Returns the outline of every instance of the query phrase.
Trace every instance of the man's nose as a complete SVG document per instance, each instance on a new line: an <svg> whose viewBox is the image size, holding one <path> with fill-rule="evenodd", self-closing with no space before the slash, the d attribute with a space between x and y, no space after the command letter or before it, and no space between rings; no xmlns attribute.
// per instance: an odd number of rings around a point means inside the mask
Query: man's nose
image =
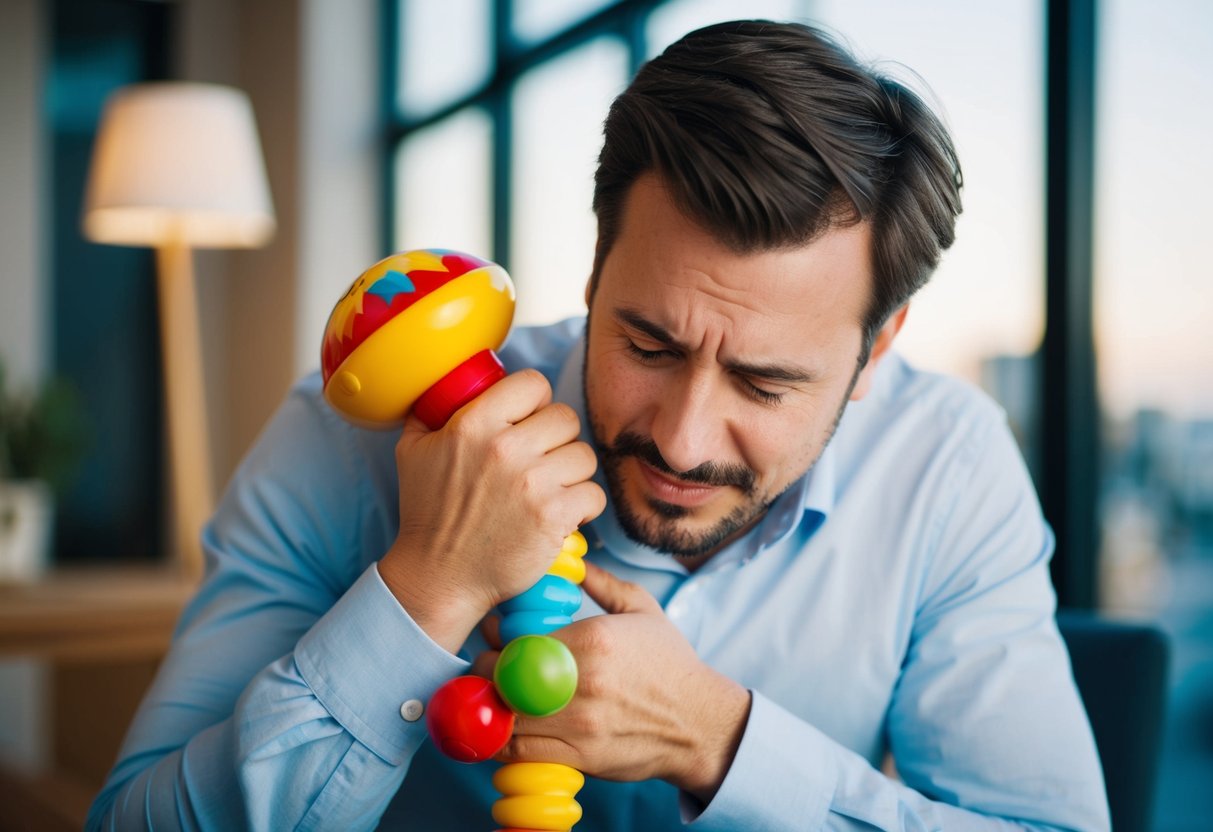
<svg viewBox="0 0 1213 832"><path fill-rule="evenodd" d="M725 429L725 418L711 380L703 374L688 373L664 391L657 404L651 435L666 463L677 472L689 471L706 462L727 458L722 445Z"/></svg>

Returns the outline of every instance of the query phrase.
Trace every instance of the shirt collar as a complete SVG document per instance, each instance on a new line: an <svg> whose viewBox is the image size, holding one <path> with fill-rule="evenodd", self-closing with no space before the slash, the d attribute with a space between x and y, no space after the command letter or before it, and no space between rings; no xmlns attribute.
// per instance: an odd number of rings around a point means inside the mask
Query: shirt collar
<svg viewBox="0 0 1213 832"><path fill-rule="evenodd" d="M759 525L743 537L719 552L701 568L702 572L713 571L735 563L743 564L767 549L781 542L799 528L806 539L825 521L833 507L835 498L835 456L832 444L828 444L813 467L793 484L777 499ZM608 503L605 512L583 528L593 547L604 548L617 558L634 566L686 574L687 570L674 558L631 540L619 524L601 466L593 477L607 494ZM587 415L583 381L586 339L584 330L568 353L558 376L554 392L554 399L575 409L581 421L581 440L597 449Z"/></svg>

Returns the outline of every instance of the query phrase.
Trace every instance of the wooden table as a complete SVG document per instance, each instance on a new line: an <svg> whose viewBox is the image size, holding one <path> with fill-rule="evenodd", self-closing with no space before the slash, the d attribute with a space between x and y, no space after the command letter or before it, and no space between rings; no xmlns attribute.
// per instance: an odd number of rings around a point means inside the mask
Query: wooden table
<svg viewBox="0 0 1213 832"><path fill-rule="evenodd" d="M0 766L0 829L80 830L87 809L115 755L125 729L170 642L174 625L195 587L167 566L57 568L43 580L29 585L0 585L0 659L32 660L45 667L46 691L39 718L46 726L46 768L35 771L16 771Z"/></svg>
<svg viewBox="0 0 1213 832"><path fill-rule="evenodd" d="M43 580L30 585L0 585L0 656L27 656L78 661L102 661L163 655L180 612L196 587L167 567L130 567L84 567L55 570Z"/></svg>

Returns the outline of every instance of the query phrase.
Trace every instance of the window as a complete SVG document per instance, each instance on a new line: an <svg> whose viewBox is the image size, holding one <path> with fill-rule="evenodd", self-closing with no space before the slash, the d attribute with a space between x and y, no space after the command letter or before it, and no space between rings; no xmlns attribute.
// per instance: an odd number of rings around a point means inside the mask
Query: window
<svg viewBox="0 0 1213 832"><path fill-rule="evenodd" d="M166 47L175 10L167 4L66 0L47 6L48 40L45 125L48 148L48 221L53 244L48 247L51 284L48 291L53 368L79 389L90 424L89 445L75 481L56 504L55 561L113 562L154 557L163 544L161 465L162 398L154 264L151 251L90 243L80 234L80 214L94 138L106 97L124 84L167 79L171 63Z"/></svg>
<svg viewBox="0 0 1213 832"><path fill-rule="evenodd" d="M690 31L715 23L740 18L762 18L776 20L794 20L803 22L807 21L810 11L817 5L809 0L752 0L742 6L729 0L674 0L659 5L648 18L646 28L647 57L656 56L668 45Z"/></svg>
<svg viewBox="0 0 1213 832"><path fill-rule="evenodd" d="M602 141L601 126L613 97L623 90L628 76L629 58L625 44L617 38L601 37L531 70L520 77L512 98L514 128L511 213L511 268L528 290L519 289L517 316L518 323L547 323L585 312L584 289L592 269L597 227L592 211L593 175Z"/></svg>
<svg viewBox="0 0 1213 832"><path fill-rule="evenodd" d="M925 6L886 0L821 0L814 5L815 16L870 61L915 90L942 116L952 132L964 175L963 212L957 223L956 240L925 289L914 299L897 348L915 364L980 382L1003 406L1030 462L1035 455L1035 417L1037 402L1033 356L1043 333L1044 297L1042 217L1043 201L1042 14L1038 3L991 4L944 0Z"/></svg>
<svg viewBox="0 0 1213 832"><path fill-rule="evenodd" d="M494 258L510 271L518 288L517 324L546 323L584 312L584 290L592 265L596 228L591 210L593 172L601 140L601 125L611 101L621 91L640 57L631 35L636 10L647 4L584 0L572 3L519 0L511 3L460 0L447 9L443 5L389 3L390 27L398 32L390 75L393 130L389 157L393 186L386 212L392 248L447 247ZM493 11L509 18L494 22Z"/></svg>
<svg viewBox="0 0 1213 832"><path fill-rule="evenodd" d="M1213 117L1206 103L1213 100L1213 8L1204 3L1169 0L1146 7L1123 0L1100 4L1098 67L1094 306L1099 388L1103 421L1102 446L1100 587L1103 606L1110 612L1157 620L1172 638L1171 693L1154 825L1158 829L1207 829L1213 814L1213 733L1213 510L1213 273L1208 264L1208 194L1213 188L1213 162L1207 150Z"/></svg>
<svg viewBox="0 0 1213 832"><path fill-rule="evenodd" d="M535 43L585 19L605 7L611 5L611 0L511 0L513 10L512 31L520 42Z"/></svg>
<svg viewBox="0 0 1213 832"><path fill-rule="evenodd" d="M395 197L397 208L393 249L398 250L434 247L485 253L491 249L492 226L490 162L493 133L491 121L483 109L468 107L451 116L414 132L401 144L396 158Z"/></svg>
<svg viewBox="0 0 1213 832"><path fill-rule="evenodd" d="M413 118L429 115L455 100L465 97L487 81L491 70L492 51L491 0L445 0L441 3L425 2L400 3L398 35L400 60L397 69L395 102L401 113Z"/></svg>

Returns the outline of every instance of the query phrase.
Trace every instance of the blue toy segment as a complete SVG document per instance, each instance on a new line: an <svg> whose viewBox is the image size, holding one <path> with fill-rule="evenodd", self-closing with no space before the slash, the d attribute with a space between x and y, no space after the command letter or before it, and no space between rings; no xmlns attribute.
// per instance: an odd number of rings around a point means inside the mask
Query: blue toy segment
<svg viewBox="0 0 1213 832"><path fill-rule="evenodd" d="M510 614L502 619L500 627L500 633L503 643L508 643L521 636L528 635L547 635L553 631L571 623L571 617L567 615L545 613L536 611L521 611Z"/></svg>
<svg viewBox="0 0 1213 832"><path fill-rule="evenodd" d="M566 579L555 575L544 575L537 583L519 595L500 604L499 609L504 614L527 610L538 610L555 612L570 615L580 607L582 600L582 594L580 588Z"/></svg>
<svg viewBox="0 0 1213 832"><path fill-rule="evenodd" d="M502 614L501 627L501 637L506 643L522 635L544 635L570 623L572 614L578 610L582 602L582 593L579 587L566 579L555 575L545 575L533 586L521 594L500 604L499 609Z"/></svg>

